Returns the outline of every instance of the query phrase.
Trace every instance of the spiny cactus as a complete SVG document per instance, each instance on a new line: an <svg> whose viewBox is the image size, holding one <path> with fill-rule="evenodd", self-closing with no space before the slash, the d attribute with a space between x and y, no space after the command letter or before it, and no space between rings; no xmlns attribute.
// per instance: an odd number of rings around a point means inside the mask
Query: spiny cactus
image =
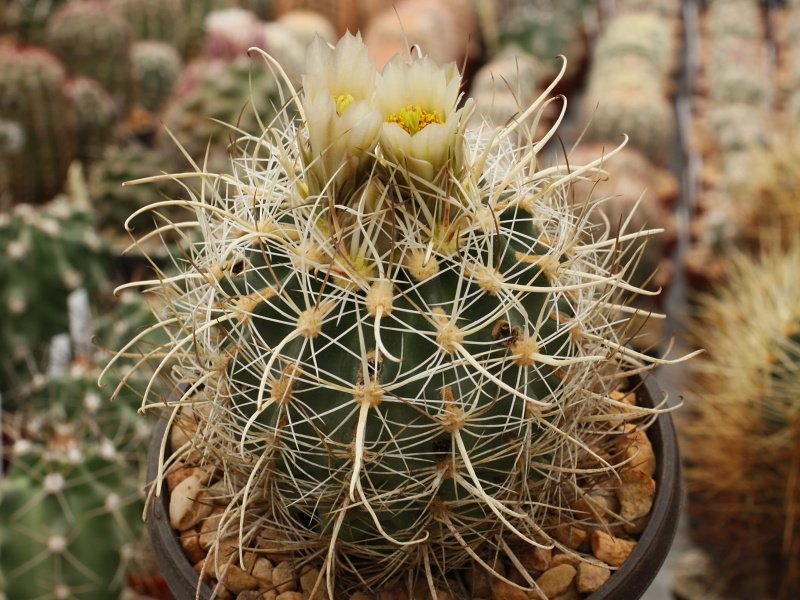
<svg viewBox="0 0 800 600"><path fill-rule="evenodd" d="M75 109L76 117L76 129L78 148L77 158L86 161L92 161L98 159L102 154L104 148L110 141L118 113L113 99L103 87L93 80L83 77L79 77L70 80L65 87L65 91Z"/></svg>
<svg viewBox="0 0 800 600"><path fill-rule="evenodd" d="M604 90L591 90L584 100L583 112L586 121L590 123L585 139L593 141L618 142L624 134L629 135L629 143L631 147L643 153L650 160L657 164L664 164L675 135L676 128L675 117L672 105L658 90L649 93L640 89L626 89L622 86L611 89Z"/></svg>
<svg viewBox="0 0 800 600"><path fill-rule="evenodd" d="M84 600L105 600L118 595L125 581L126 562L130 561L132 547L139 534L142 508L141 471L149 428L136 414L130 403L131 393L122 394L114 405L99 395L96 385L96 372L79 369L68 375L43 379L30 391L25 409L10 419L19 423L18 439L11 447L10 468L0 481L0 545L4 553L0 572L0 592L10 599L77 598Z"/></svg>
<svg viewBox="0 0 800 600"><path fill-rule="evenodd" d="M563 55L568 59L568 71L566 75L568 79L576 74L585 58L587 50L583 35L583 16L584 4L579 0L560 1L556 0L517 0L495 7L495 21L487 31L497 31L497 39L489 42L498 50L507 46L517 46L538 58L549 70L545 77L545 82L558 72L560 64L556 56Z"/></svg>
<svg viewBox="0 0 800 600"><path fill-rule="evenodd" d="M234 129L220 123L226 123L245 131L252 131L258 129L258 118L265 124L269 123L283 103L279 95L279 83L262 61L243 57L233 61L200 61L189 66L178 83L172 100L165 110L164 117L165 126L198 164L203 164L206 151L210 146L212 169L224 168L228 162L225 146L239 135ZM161 146L178 155L174 141L163 134Z"/></svg>
<svg viewBox="0 0 800 600"><path fill-rule="evenodd" d="M526 119L500 131L488 147L485 135L465 131L471 103L457 109L461 78L454 64L440 68L424 57L407 64L398 56L378 76L359 38L348 35L332 50L321 41L312 46L297 121L285 114L276 126L242 135L244 151L225 176L199 174L195 200L187 204L201 237L173 258L180 272L157 287L167 311L160 324L172 340L155 359L153 379L169 370L172 382L188 386L169 406L192 405L202 417L192 444L225 472L221 485L243 548L255 548L265 522L286 534L281 551L323 557L321 588L336 599L359 587L374 590L399 573L412 590L417 583L431 590L448 586L445 574L477 557L485 567L507 544L554 546L547 529L572 518L563 503L578 492L586 474L609 469L593 450L622 421L647 415L646 408L622 416L610 393L630 370L648 369L651 363L619 342L614 304L632 265L615 263L622 244L640 234L586 238L587 216L596 206L576 216L565 186L597 165L538 169L537 146L510 141ZM147 392L142 407L163 406L163 397Z"/></svg>
<svg viewBox="0 0 800 600"><path fill-rule="evenodd" d="M101 159L93 169L89 179L89 194L95 216L96 226L115 247L126 248L131 242L130 236L124 229L125 220L133 213L149 203L166 198L176 198L181 197L182 188L176 182L164 181L152 186L123 186L127 182L159 174L171 164L169 157L162 151L136 143L130 143L125 145L109 147ZM153 224L153 216L148 214L131 222L130 226L139 229L150 229ZM170 210L166 209L166 214L174 214Z"/></svg>
<svg viewBox="0 0 800 600"><path fill-rule="evenodd" d="M0 248L4 257L0 264L0 281L4 281L0 294L0 370L6 407L14 407L17 399L9 389L21 372L35 371L40 367L45 347L53 335L68 331L67 296L79 286L93 292L98 291L105 280L105 267L108 258L102 242L95 232L93 215L87 211L74 208L61 199L39 208L28 205L17 205L11 213L0 215Z"/></svg>
<svg viewBox="0 0 800 600"><path fill-rule="evenodd" d="M63 63L70 74L86 76L100 83L112 96L119 105L123 106L130 91L130 61L131 31L124 19L112 4L97 0L71 0L52 15L48 22L45 38L47 46Z"/></svg>
<svg viewBox="0 0 800 600"><path fill-rule="evenodd" d="M172 45L163 42L151 41L142 41L134 44L131 50L131 59L135 101L149 112L156 114L164 107L172 92L183 68L182 61L180 55Z"/></svg>
<svg viewBox="0 0 800 600"><path fill-rule="evenodd" d="M762 12L758 0L713 0L708 7L705 17L705 27L709 36L717 39L729 37L744 41L754 41L763 39L764 31L764 24Z"/></svg>
<svg viewBox="0 0 800 600"><path fill-rule="evenodd" d="M699 314L692 327L707 350L707 357L695 364L695 377L687 390L690 407L679 429L683 436L692 540L712 557L714 578L726 586L725 598L795 598L800 592L800 527L794 517L800 505L800 493L795 483L800 437L800 292L800 246L795 241L787 250L780 250L773 244L756 259L739 253L730 260L727 285L701 300ZM746 563L747 568L732 568Z"/></svg>
<svg viewBox="0 0 800 600"><path fill-rule="evenodd" d="M182 34L184 4L191 4L182 0L112 0L112 4L116 7L127 23L135 40L155 40L176 43Z"/></svg>
<svg viewBox="0 0 800 600"><path fill-rule="evenodd" d="M594 50L594 61L613 65L618 57L631 55L640 56L651 63L662 80L668 79L675 66L675 41L668 22L655 13L634 13L620 16L611 20L599 39Z"/></svg>
<svg viewBox="0 0 800 600"><path fill-rule="evenodd" d="M46 22L53 11L63 4L65 0L4 0L0 5L0 35L9 35L22 43L38 45L42 43Z"/></svg>
<svg viewBox="0 0 800 600"><path fill-rule="evenodd" d="M3 119L15 123L22 132L22 143L3 155L8 180L5 185L13 203L42 203L56 195L63 186L69 165L76 156L75 115L64 88L65 82L63 69L56 59L47 52L39 49L18 49L0 45L0 113Z"/></svg>

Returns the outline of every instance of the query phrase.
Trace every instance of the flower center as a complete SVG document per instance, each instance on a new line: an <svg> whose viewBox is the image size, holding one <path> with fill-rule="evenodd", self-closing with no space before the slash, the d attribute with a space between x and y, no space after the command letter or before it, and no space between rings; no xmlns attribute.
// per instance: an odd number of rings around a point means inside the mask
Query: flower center
<svg viewBox="0 0 800 600"><path fill-rule="evenodd" d="M396 123L407 132L412 135L416 134L427 126L433 123L441 124L443 121L438 111L427 112L416 105L409 105L396 113L392 113L387 117L386 122L391 123Z"/></svg>
<svg viewBox="0 0 800 600"><path fill-rule="evenodd" d="M335 102L336 106L336 112L340 117L344 112L350 105L354 103L355 99L351 94L346 93L344 94L340 94L334 97Z"/></svg>

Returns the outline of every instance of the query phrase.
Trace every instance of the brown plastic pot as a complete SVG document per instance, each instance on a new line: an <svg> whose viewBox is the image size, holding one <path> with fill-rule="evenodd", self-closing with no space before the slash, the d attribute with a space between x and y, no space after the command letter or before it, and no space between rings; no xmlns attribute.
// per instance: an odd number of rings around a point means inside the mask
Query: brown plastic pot
<svg viewBox="0 0 800 600"><path fill-rule="evenodd" d="M680 478L680 464L677 440L671 417L667 412L659 416L647 432L657 459L656 475L657 491L649 520L634 549L626 561L599 590L586 600L637 600L644 594L661 568L671 546L676 532L681 499ZM177 600L210 600L213 592L203 583L197 597L198 575L185 555L178 539L170 525L168 516L169 492L165 486L160 496L148 504L147 525L156 558L169 587ZM167 420L162 420L156 429L151 443L148 468L148 481L155 481L161 442L166 432ZM651 378L643 380L636 378L635 385L641 385L638 396L641 405L651 407L663 396Z"/></svg>

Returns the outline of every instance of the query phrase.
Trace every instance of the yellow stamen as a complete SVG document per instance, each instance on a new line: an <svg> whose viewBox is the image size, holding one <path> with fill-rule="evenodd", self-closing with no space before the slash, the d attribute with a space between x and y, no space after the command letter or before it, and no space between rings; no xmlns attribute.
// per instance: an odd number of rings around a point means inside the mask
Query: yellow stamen
<svg viewBox="0 0 800 600"><path fill-rule="evenodd" d="M350 94L346 93L344 94L340 94L334 97L335 102L336 106L336 112L340 117L348 107L355 102L354 97Z"/></svg>
<svg viewBox="0 0 800 600"><path fill-rule="evenodd" d="M433 123L442 124L443 121L438 110L429 112L416 105L408 105L397 113L391 113L386 120L387 123L396 123L412 136L427 126Z"/></svg>

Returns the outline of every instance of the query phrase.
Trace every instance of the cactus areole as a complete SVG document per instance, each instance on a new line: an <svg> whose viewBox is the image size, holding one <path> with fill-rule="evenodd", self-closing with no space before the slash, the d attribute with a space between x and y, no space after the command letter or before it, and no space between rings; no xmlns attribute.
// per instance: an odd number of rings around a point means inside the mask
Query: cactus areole
<svg viewBox="0 0 800 600"><path fill-rule="evenodd" d="M460 76L455 66L439 67L425 57L392 61L377 74L359 37L347 35L333 48L318 40L311 48L302 91L286 99L300 115L241 135L229 174L195 174L198 184L187 184L187 200L164 200L191 209L199 233L174 256L179 272L145 284L160 290L170 311L161 321L172 343L146 352L154 361L153 378L165 374L183 391L169 400L145 393L142 408L189 405L202 417L192 444L223 475L242 548L254 547L265 524L281 532L286 549L323 558L323 584L336 599L356 589L376 590L393 576L426 581L431 590L444 583L446 573L474 560L489 569L489 556L514 544L553 547L547 527L570 519L565 499L578 488L585 468L614 469L593 451L615 423L653 414L643 407L624 417L609 394L627 374L648 369L655 362L626 348L620 338L626 307L617 305L620 291L638 291L624 281L631 265L619 264L620 245L642 234L623 231L616 239L590 234L587 214L576 215L569 198L569 183L598 166L541 168L536 155L556 130L535 141L524 123L541 112L552 86L513 125L496 130L467 131L471 101L459 107Z"/></svg>

